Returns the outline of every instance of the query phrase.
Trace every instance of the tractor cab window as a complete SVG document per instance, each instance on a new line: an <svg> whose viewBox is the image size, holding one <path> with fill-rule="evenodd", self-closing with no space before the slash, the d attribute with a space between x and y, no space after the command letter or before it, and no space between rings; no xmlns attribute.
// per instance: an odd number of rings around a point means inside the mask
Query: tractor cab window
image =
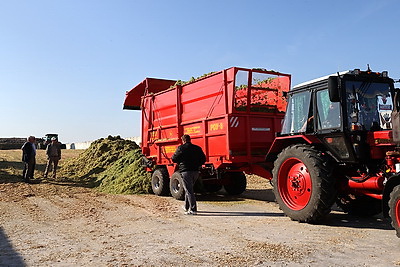
<svg viewBox="0 0 400 267"><path fill-rule="evenodd" d="M312 117L310 117L310 100L311 92L307 91L303 92L297 93L290 95L288 101L287 110L285 115L284 122L282 128L282 134L290 134L306 132L307 126L307 122L311 121Z"/></svg>
<svg viewBox="0 0 400 267"><path fill-rule="evenodd" d="M340 102L330 102L328 90L321 90L316 93L317 107L317 126L319 130L332 129L341 127L341 119Z"/></svg>
<svg viewBox="0 0 400 267"><path fill-rule="evenodd" d="M350 129L373 130L392 129L391 120L391 114L393 107L389 84L382 83L376 83L356 81L346 81L346 90L348 121Z"/></svg>

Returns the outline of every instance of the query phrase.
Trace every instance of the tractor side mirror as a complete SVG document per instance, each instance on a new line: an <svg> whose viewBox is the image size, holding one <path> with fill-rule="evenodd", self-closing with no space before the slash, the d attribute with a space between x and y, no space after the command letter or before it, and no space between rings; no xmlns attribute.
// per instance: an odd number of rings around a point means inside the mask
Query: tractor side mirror
<svg viewBox="0 0 400 267"><path fill-rule="evenodd" d="M340 102L339 90L338 83L338 78L335 76L330 76L328 79L328 87L329 97L331 102Z"/></svg>

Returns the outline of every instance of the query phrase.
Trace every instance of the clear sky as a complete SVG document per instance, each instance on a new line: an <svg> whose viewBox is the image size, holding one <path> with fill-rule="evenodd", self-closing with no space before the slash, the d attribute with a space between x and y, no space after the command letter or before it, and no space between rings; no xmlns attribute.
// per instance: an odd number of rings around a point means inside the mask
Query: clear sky
<svg viewBox="0 0 400 267"><path fill-rule="evenodd" d="M374 71L388 70L392 78L400 78L399 48L400 38L400 1L394 0L310 1L294 0L290 1L244 0L183 1L87 0L26 1L0 0L0 137L36 135L41 137L46 133L59 133L61 142L76 142L96 139L111 134L127 137L140 135L140 111L122 110L125 92L147 77L187 80L205 73L235 66L264 68L292 74L293 85L298 83L343 70L358 68L365 69L368 62Z"/></svg>

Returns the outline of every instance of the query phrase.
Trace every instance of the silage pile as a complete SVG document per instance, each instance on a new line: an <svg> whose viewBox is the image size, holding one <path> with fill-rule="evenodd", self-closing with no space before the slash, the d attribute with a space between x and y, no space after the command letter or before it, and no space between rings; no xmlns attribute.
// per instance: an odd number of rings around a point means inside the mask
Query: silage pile
<svg viewBox="0 0 400 267"><path fill-rule="evenodd" d="M121 194L142 193L146 193L150 192L151 186L151 179L149 174L142 168L142 155L139 146L133 141L123 139L118 136L115 137L109 136L106 138L102 138L95 141L82 153L76 158L71 159L65 162L60 170L60 176L67 177L72 180L83 181L81 180L89 181L101 191L103 192Z"/></svg>
<svg viewBox="0 0 400 267"><path fill-rule="evenodd" d="M142 166L142 154L140 149L136 149L129 152L124 156L118 160L111 166L107 170L100 174L99 178L96 180L99 184L99 190L104 192L118 194L129 194L150 193L151 189L151 179L150 174L146 172Z"/></svg>

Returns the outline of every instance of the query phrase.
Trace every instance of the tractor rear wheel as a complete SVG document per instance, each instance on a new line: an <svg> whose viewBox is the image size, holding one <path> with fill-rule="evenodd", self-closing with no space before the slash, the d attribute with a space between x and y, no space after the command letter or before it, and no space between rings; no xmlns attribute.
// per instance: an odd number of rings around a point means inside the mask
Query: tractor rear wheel
<svg viewBox="0 0 400 267"><path fill-rule="evenodd" d="M170 192L173 197L178 200L184 200L185 194L185 190L184 190L182 178L180 173L179 172L175 172L171 177L169 186L170 188Z"/></svg>
<svg viewBox="0 0 400 267"><path fill-rule="evenodd" d="M382 201L368 196L362 195L358 196L352 195L344 195L342 196L338 196L336 203L344 212L354 216L369 217L378 214L382 211Z"/></svg>
<svg viewBox="0 0 400 267"><path fill-rule="evenodd" d="M153 172L152 177L152 189L155 195L164 196L165 196L169 194L169 176L168 172L166 168L158 168Z"/></svg>
<svg viewBox="0 0 400 267"><path fill-rule="evenodd" d="M242 172L231 172L226 174L224 174L229 176L229 183L225 185L224 184L224 188L229 195L238 195L242 193L246 190L247 183L245 174Z"/></svg>
<svg viewBox="0 0 400 267"><path fill-rule="evenodd" d="M392 221L392 226L395 228L397 236L400 238L400 185L397 185L393 190L390 195L389 206L389 215Z"/></svg>
<svg viewBox="0 0 400 267"><path fill-rule="evenodd" d="M283 212L293 220L304 222L313 223L317 222L330 212L332 204L334 203L336 196L335 180L332 176L332 164L328 157L319 151L308 145L297 144L288 147L281 152L274 164L273 177L274 193L278 204Z"/></svg>

